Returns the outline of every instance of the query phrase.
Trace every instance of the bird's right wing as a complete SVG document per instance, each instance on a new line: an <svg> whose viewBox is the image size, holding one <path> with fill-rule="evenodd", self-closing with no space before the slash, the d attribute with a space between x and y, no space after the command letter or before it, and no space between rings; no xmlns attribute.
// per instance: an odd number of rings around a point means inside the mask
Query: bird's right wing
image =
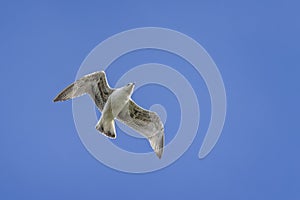
<svg viewBox="0 0 300 200"><path fill-rule="evenodd" d="M135 130L148 139L150 144L152 148L155 152L158 157L161 158L163 152L164 140L164 129L163 124L160 119L158 115L154 112L147 110L144 109L136 104L133 100L129 100L129 101L122 110L119 114L117 118L119 120L123 123Z"/></svg>
<svg viewBox="0 0 300 200"><path fill-rule="evenodd" d="M78 80L67 87L60 93L55 97L53 101L55 102L59 101L63 101L81 96L85 94L89 94L94 101L98 108L102 111L107 100L110 95L114 90L115 89L110 88L107 82L106 76L104 71L99 71L101 72L95 72L87 75Z"/></svg>

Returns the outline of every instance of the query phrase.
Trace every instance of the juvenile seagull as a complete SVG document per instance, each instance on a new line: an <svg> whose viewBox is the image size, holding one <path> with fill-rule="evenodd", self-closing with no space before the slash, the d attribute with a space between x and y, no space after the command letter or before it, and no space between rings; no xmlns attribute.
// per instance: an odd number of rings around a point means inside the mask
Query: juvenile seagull
<svg viewBox="0 0 300 200"><path fill-rule="evenodd" d="M63 101L84 95L85 94L89 94L102 114L100 119L96 125L96 129L109 138L116 138L115 122L114 121L115 118L138 132L143 136L147 138L152 148L158 157L161 158L163 152L164 138L164 127L158 115L154 112L144 109L136 104L131 98L132 93L134 89L134 83L130 83L120 88L110 88L107 82L105 72L103 71L88 74L67 87L59 94L54 98L53 102Z"/></svg>

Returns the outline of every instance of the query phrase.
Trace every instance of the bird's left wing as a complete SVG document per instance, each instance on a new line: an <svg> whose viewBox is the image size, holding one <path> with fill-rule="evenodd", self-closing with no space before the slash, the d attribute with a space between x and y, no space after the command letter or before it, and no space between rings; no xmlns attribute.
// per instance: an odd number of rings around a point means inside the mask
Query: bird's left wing
<svg viewBox="0 0 300 200"><path fill-rule="evenodd" d="M81 96L85 94L89 94L94 101L98 108L102 111L107 100L110 95L114 90L113 88L110 88L107 82L106 76L104 71L98 71L100 72L95 72L87 75L78 80L67 87L60 93L55 97L53 101L55 102L59 101L63 101Z"/></svg>
<svg viewBox="0 0 300 200"><path fill-rule="evenodd" d="M158 115L154 112L144 109L136 104L133 100L129 100L129 101L122 110L119 114L117 118L119 120L128 126L132 128L148 139L149 142L152 148L158 157L161 158L163 152L164 140L164 129L163 124L160 119Z"/></svg>

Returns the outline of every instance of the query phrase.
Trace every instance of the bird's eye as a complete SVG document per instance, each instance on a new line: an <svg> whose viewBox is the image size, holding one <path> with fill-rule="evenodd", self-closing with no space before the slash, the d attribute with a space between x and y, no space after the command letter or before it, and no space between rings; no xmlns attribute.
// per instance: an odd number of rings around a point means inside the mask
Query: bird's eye
<svg viewBox="0 0 300 200"><path fill-rule="evenodd" d="M131 84L129 83L126 85L129 86Z"/></svg>

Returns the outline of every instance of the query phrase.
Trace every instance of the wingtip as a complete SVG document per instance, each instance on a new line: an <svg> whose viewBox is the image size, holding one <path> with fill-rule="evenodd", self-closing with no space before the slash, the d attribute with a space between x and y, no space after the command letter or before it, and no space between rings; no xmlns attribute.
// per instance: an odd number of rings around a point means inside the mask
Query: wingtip
<svg viewBox="0 0 300 200"><path fill-rule="evenodd" d="M163 134L158 134L148 138L149 141L151 146L155 153L158 158L161 159L162 157L164 145L164 134L162 133Z"/></svg>
<svg viewBox="0 0 300 200"><path fill-rule="evenodd" d="M61 97L60 96L59 94L58 96L57 96L51 101L56 102L62 101Z"/></svg>
<svg viewBox="0 0 300 200"><path fill-rule="evenodd" d="M159 149L159 150L155 152L158 158L161 159L162 158L163 150L164 149Z"/></svg>

